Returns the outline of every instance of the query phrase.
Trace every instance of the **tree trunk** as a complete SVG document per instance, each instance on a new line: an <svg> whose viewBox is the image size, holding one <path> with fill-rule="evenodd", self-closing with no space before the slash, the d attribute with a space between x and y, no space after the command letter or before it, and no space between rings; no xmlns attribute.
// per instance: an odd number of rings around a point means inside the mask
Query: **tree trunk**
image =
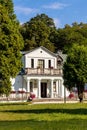
<svg viewBox="0 0 87 130"><path fill-rule="evenodd" d="M79 101L82 102L83 102L83 97L84 89L84 85L80 83L78 84L77 85L78 93Z"/></svg>

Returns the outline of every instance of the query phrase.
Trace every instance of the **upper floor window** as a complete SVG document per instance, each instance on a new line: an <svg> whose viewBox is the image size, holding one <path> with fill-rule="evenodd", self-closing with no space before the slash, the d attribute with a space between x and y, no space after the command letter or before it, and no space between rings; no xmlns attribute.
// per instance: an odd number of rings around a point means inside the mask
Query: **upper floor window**
<svg viewBox="0 0 87 130"><path fill-rule="evenodd" d="M58 65L61 65L61 60L59 60L57 61Z"/></svg>
<svg viewBox="0 0 87 130"><path fill-rule="evenodd" d="M51 68L51 60L48 60L48 67Z"/></svg>
<svg viewBox="0 0 87 130"><path fill-rule="evenodd" d="M34 68L34 59L31 59L31 68Z"/></svg>
<svg viewBox="0 0 87 130"><path fill-rule="evenodd" d="M63 67L63 62L60 60L58 60L57 63L57 68L60 69Z"/></svg>
<svg viewBox="0 0 87 130"><path fill-rule="evenodd" d="M38 60L38 65L40 68L44 68L44 60Z"/></svg>

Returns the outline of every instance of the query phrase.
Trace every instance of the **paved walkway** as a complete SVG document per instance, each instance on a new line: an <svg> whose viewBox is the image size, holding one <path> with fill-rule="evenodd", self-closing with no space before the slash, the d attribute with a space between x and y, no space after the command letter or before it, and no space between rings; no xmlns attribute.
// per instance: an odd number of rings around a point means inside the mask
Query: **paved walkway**
<svg viewBox="0 0 87 130"><path fill-rule="evenodd" d="M62 103L79 103L79 101L65 101L67 102L61 101L46 101L42 102L34 102L31 104L49 104Z"/></svg>

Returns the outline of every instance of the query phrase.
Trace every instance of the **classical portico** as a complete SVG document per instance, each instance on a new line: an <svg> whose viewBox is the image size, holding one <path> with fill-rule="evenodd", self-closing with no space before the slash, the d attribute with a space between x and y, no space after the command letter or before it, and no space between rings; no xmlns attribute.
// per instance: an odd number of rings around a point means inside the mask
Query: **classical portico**
<svg viewBox="0 0 87 130"><path fill-rule="evenodd" d="M38 99L43 98L55 98L62 97L62 92L63 94L62 90L63 92L62 88L62 84L63 85L61 77L57 78L57 77L52 78L54 77L30 77L26 76L25 75L24 80L26 80L26 85L27 83L26 88L27 93L33 92L36 96L36 98L40 98Z"/></svg>

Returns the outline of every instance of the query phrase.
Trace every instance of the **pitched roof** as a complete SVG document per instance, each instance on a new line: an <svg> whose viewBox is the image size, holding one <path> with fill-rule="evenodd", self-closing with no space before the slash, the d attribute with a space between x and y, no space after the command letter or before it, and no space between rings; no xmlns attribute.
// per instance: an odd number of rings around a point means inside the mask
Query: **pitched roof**
<svg viewBox="0 0 87 130"><path fill-rule="evenodd" d="M48 53L53 56L57 57L57 55L46 48L42 46L41 46L39 47L38 47L29 51L23 52L21 53L24 55L25 55L34 51L40 48Z"/></svg>
<svg viewBox="0 0 87 130"><path fill-rule="evenodd" d="M63 54L62 51L58 51L57 54L57 56L61 57L63 60L63 62L65 62L67 57L67 54Z"/></svg>

